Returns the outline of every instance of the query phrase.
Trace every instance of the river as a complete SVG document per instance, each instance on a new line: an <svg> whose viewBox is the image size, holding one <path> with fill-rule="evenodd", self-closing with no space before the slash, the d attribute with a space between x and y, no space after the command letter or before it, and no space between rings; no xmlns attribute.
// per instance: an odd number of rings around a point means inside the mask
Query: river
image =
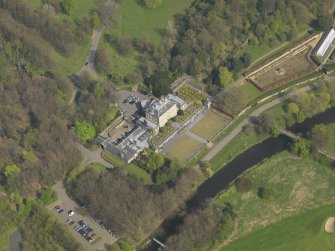
<svg viewBox="0 0 335 251"><path fill-rule="evenodd" d="M254 166L260 163L264 160L286 149L291 140L287 137L281 134L278 138L270 138L252 147L239 155L224 167L214 174L214 175L199 186L196 192L186 203L184 210L178 214L165 220L161 226L159 233L155 238L164 243L170 235L176 233L178 228L183 222L184 215L198 208L207 200L214 198L221 192L228 187L230 183L234 181L239 176L244 172ZM287 129L292 132L306 134L314 125L322 123L326 124L335 123L335 108L331 108L324 112L311 118L305 120L303 123L297 124ZM159 249L155 244L151 244L150 247L146 247L145 250L149 251Z"/></svg>

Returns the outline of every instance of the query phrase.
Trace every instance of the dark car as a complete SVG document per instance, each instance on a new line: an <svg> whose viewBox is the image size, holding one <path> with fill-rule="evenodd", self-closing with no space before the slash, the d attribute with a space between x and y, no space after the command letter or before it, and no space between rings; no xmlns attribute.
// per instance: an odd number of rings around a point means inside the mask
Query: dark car
<svg viewBox="0 0 335 251"><path fill-rule="evenodd" d="M57 211L59 214L65 211L63 210L65 209L60 208L62 209L57 210Z"/></svg>

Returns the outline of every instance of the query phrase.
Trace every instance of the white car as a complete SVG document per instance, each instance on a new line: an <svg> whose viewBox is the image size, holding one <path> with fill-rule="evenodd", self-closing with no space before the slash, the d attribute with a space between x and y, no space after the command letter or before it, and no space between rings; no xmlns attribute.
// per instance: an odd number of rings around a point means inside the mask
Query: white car
<svg viewBox="0 0 335 251"><path fill-rule="evenodd" d="M70 216L70 217L74 215L74 212L71 210L68 211L68 216Z"/></svg>

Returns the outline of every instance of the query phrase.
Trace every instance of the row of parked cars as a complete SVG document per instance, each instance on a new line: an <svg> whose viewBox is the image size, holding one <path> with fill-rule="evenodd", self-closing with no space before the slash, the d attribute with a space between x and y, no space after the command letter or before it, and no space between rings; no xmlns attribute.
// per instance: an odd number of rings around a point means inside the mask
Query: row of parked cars
<svg viewBox="0 0 335 251"><path fill-rule="evenodd" d="M96 239L96 234L91 232L93 232L93 229L82 220L79 220L78 222L78 226L74 226L74 229L82 236L88 241L91 243L92 242ZM64 210L60 205L56 205L54 208L54 210L55 210L60 214L64 212ZM75 224L75 221L73 219L69 218L67 220L67 224L71 225ZM72 217L74 215L74 211L73 210L69 210L67 213L69 217Z"/></svg>
<svg viewBox="0 0 335 251"><path fill-rule="evenodd" d="M123 103L125 104L129 102L129 104L133 104L139 102L140 100L139 98L132 95L128 96L128 97L124 99Z"/></svg>
<svg viewBox="0 0 335 251"><path fill-rule="evenodd" d="M83 237L88 241L90 242L90 243L94 241L97 237L95 233L91 233L93 232L93 229L82 220L79 220L78 222L78 226L76 226L74 227L75 231L76 231Z"/></svg>
<svg viewBox="0 0 335 251"><path fill-rule="evenodd" d="M96 218L95 221L100 225L102 229L106 229L106 232L107 230L109 234L116 238L119 238L119 236L112 230L106 227L107 226L103 223L104 222Z"/></svg>

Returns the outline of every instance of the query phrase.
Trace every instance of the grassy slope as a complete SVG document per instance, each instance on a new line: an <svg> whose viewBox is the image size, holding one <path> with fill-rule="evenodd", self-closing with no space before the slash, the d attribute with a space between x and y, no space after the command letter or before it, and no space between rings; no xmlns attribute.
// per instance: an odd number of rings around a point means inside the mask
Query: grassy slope
<svg viewBox="0 0 335 251"><path fill-rule="evenodd" d="M161 6L155 9L151 9L145 8L138 4L136 0L126 0L122 5L119 12L118 22L118 26L111 31L106 31L118 36L137 37L142 35L146 36L154 42L159 42L162 38L162 33L167 26L169 20L172 20L174 15L183 13L191 4L193 0L165 0ZM112 60L112 65L110 71L110 73L120 79L122 79L129 74L135 72L138 68L140 63L137 59L138 53L134 51L130 56L124 57L119 55L115 49L109 44L104 41L99 46L106 48L110 57ZM116 83L120 88L125 88L130 86L126 85L122 82Z"/></svg>
<svg viewBox="0 0 335 251"><path fill-rule="evenodd" d="M334 235L326 233L324 230L324 224L326 219L330 216L335 216L335 209L334 205L328 205L316 209L310 210L303 214L286 219L255 232L232 243L228 246L222 249L225 251L251 251L255 250L260 251L296 251L335 250L335 240Z"/></svg>
<svg viewBox="0 0 335 251"><path fill-rule="evenodd" d="M124 36L135 37L139 36L143 34L147 35L152 41L159 42L161 38L162 31L166 28L168 21L172 19L174 15L178 14L182 14L184 10L188 8L191 4L193 0L164 0L161 6L155 9L151 9L145 8L138 4L138 0L126 0L124 4L121 7L119 14L119 23L117 28L118 34Z"/></svg>
<svg viewBox="0 0 335 251"><path fill-rule="evenodd" d="M229 202L236 208L238 216L235 230L229 239L234 240L267 226L289 217L300 214L314 208L329 204L335 204L335 188L333 185L335 182L335 172L329 168L318 163L310 159L299 159L285 151L274 156L245 174L245 176L255 180L256 187L261 186L273 189L273 194L271 198L267 200L263 200L258 197L255 189L247 193L238 193L235 187L231 186L228 190L221 194L216 200L217 203L222 203ZM253 248L264 243L259 239L253 238L253 242L249 242L249 249L240 249L239 239L222 250L272 250L267 247L263 249ZM282 244L286 240L286 236L282 234L275 234L273 238L278 239L277 242ZM300 225L291 231L301 232ZM277 244L270 248L276 248ZM294 249L283 249L285 250L296 250ZM281 233L285 233L285 228Z"/></svg>
<svg viewBox="0 0 335 251"><path fill-rule="evenodd" d="M69 75L75 73L83 66L89 50L91 42L91 35L88 35L78 48L68 57L63 56L50 47L50 53L54 61L54 65L53 69L64 74ZM61 14L58 16L62 19L70 18L74 20L81 18L85 16L89 15L90 10L96 5L97 0L75 0L75 4L70 16L66 16ZM41 4L41 0L23 0L35 9L40 8Z"/></svg>
<svg viewBox="0 0 335 251"><path fill-rule="evenodd" d="M152 184L152 180L150 174L145 171L136 165L134 164L130 164L127 171L128 175L137 177L137 178L141 180L146 184Z"/></svg>
<svg viewBox="0 0 335 251"><path fill-rule="evenodd" d="M247 134L242 132L236 137L232 140L212 159L210 161L213 171L216 171L221 168L228 162L230 161L239 154L244 151L248 149L254 145L261 142L263 139L264 141L265 136L263 136L257 135L253 133L251 134Z"/></svg>

